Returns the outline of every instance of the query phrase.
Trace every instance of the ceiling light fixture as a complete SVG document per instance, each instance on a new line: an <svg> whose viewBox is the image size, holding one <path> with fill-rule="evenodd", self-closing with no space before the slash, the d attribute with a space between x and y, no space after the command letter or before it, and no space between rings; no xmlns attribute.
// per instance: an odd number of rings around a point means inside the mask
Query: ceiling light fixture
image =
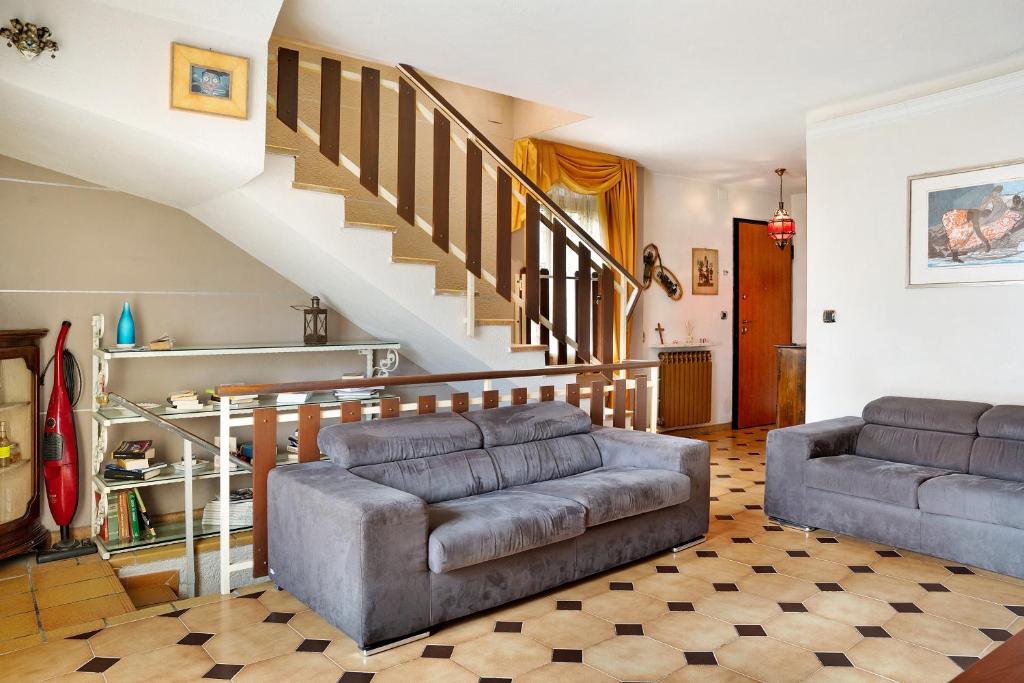
<svg viewBox="0 0 1024 683"><path fill-rule="evenodd" d="M785 249L791 242L796 232L796 226L794 221L784 206L782 191L782 177L787 170L784 168L779 168L774 171L780 177L779 201L778 208L771 219L768 222L767 226L769 235L780 249Z"/></svg>
<svg viewBox="0 0 1024 683"><path fill-rule="evenodd" d="M38 26L32 23L24 23L19 19L15 18L10 20L10 27L0 27L0 38L7 39L7 46L16 48L26 59L31 61L45 51L51 51L51 58L55 58L59 48L57 43L50 38L51 32L47 26Z"/></svg>

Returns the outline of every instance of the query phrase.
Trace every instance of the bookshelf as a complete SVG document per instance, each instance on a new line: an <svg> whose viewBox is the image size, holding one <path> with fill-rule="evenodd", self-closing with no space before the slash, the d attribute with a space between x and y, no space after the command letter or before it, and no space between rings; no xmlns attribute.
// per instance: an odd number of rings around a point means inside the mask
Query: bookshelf
<svg viewBox="0 0 1024 683"><path fill-rule="evenodd" d="M194 523L190 539L185 521L154 521L155 537L106 541L100 537L98 520L105 517L108 495L125 490L177 485L183 488L186 511L192 504L191 488L193 481L220 478L220 469L211 462L200 460L191 476L169 464L154 478L138 481L107 481L102 475L102 468L112 446L109 431L119 425L144 422L146 418L118 406L100 404L98 397L110 388L113 367L121 368L121 361L137 361L129 366L134 373L140 371L139 363L146 359L186 359L201 356L226 356L309 353L354 353L364 356L366 376L390 373L397 368L400 343L376 340L308 346L300 343L181 346L170 350L124 349L103 346L105 320L102 314L92 316L91 401L92 426L90 438L91 470L91 516L93 537L103 558L108 560L111 555L149 547L185 542L187 576L183 577L183 584L190 584L194 556L192 551L194 539L217 535L220 528ZM303 403L280 403L273 397L260 397L258 404L230 408L231 417L251 416L255 408L272 406L285 414L295 414L302 405L340 406L340 402L331 391L311 394ZM152 413L167 421L219 418L217 406L180 410L167 406L151 408ZM228 471L228 476L248 475L251 471L250 467L237 466ZM288 462L288 453L280 452L277 459L279 463ZM155 394L165 394L177 387L162 387ZM233 527L230 532L246 531L252 527ZM16 406L0 403L0 412ZM380 399L368 399L363 404L376 405Z"/></svg>

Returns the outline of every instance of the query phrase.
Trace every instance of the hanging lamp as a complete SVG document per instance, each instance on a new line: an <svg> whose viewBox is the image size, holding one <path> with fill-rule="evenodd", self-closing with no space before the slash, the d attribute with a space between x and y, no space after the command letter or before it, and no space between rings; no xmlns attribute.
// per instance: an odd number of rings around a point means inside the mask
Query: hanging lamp
<svg viewBox="0 0 1024 683"><path fill-rule="evenodd" d="M791 242L796 231L796 226L794 221L784 206L782 191L782 177L787 170L784 168L779 168L774 171L780 177L779 201L778 208L771 219L768 222L767 226L769 235L780 249L785 249Z"/></svg>

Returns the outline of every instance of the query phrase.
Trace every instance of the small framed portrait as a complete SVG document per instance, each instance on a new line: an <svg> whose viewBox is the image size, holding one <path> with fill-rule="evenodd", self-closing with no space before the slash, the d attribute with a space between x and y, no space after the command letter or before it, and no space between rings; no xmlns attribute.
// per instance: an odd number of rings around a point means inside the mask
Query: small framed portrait
<svg viewBox="0 0 1024 683"><path fill-rule="evenodd" d="M171 65L171 108L247 119L248 80L248 58L240 57L173 43Z"/></svg>
<svg viewBox="0 0 1024 683"><path fill-rule="evenodd" d="M719 292L718 249L692 248L692 292L696 295L717 295Z"/></svg>

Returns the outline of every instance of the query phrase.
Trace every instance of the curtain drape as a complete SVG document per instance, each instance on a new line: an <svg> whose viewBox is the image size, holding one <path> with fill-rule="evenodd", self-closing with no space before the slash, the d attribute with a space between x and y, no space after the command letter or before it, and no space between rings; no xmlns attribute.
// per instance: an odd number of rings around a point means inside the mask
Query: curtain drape
<svg viewBox="0 0 1024 683"><path fill-rule="evenodd" d="M635 275L637 228L637 174L636 161L572 146L529 138L523 138L515 142L513 163L546 193L556 182L579 194L598 195L608 238L607 251L629 272ZM619 328L615 326L614 355L617 360L628 356L630 326L626 324L627 340L619 340ZM513 201L513 230L519 229L525 221L525 208L517 201ZM616 310L621 310L621 295L616 292ZM516 182L515 189L521 193L524 189Z"/></svg>

